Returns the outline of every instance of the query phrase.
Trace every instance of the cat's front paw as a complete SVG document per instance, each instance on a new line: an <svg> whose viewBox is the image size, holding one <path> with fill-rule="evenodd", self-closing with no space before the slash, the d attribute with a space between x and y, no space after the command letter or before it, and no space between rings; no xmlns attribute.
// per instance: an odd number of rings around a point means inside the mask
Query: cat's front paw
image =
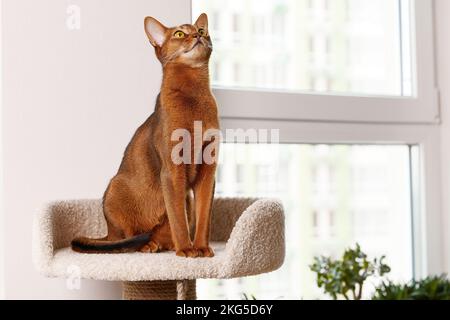
<svg viewBox="0 0 450 320"><path fill-rule="evenodd" d="M198 252L198 256L201 257L205 257L210 258L214 257L214 251L211 247L207 246L208 247L196 247L196 249Z"/></svg>
<svg viewBox="0 0 450 320"><path fill-rule="evenodd" d="M180 257L191 258L195 258L199 257L199 254L197 249L193 248L187 248L185 249L177 250L176 253L176 255Z"/></svg>

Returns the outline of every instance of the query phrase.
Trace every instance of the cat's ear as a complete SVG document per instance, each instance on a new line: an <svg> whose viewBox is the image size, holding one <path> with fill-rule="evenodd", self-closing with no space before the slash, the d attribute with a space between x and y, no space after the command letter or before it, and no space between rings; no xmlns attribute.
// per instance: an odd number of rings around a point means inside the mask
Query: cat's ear
<svg viewBox="0 0 450 320"><path fill-rule="evenodd" d="M199 16L199 17L195 23L195 26L199 29L203 29L207 31L208 31L208 18L207 14L203 13Z"/></svg>
<svg viewBox="0 0 450 320"><path fill-rule="evenodd" d="M157 20L155 18L151 17L146 17L144 23L146 33L151 43L154 47L161 47L165 41L167 28Z"/></svg>

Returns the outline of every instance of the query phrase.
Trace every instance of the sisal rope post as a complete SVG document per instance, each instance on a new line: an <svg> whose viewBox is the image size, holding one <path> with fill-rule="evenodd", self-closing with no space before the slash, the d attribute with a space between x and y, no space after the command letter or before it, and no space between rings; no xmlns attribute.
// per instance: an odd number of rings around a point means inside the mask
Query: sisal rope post
<svg viewBox="0 0 450 320"><path fill-rule="evenodd" d="M126 300L196 300L196 280L185 280L181 281L150 281L128 282L123 282L123 299Z"/></svg>

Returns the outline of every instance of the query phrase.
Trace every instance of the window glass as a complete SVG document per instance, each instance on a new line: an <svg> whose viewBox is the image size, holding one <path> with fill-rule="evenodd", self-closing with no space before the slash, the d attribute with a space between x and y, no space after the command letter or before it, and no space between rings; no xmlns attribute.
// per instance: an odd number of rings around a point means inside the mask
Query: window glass
<svg viewBox="0 0 450 320"><path fill-rule="evenodd" d="M328 255L338 258L346 248L359 243L364 251L372 257L386 255L388 264L392 267L391 278L397 280L410 280L413 273L410 192L410 156L409 146L307 145L223 144L216 188L216 196L250 196L277 198L282 200L285 209L287 250L285 263L281 269L271 274L242 279L221 281L217 280L199 281L198 292L200 299L224 299L241 298L241 294L254 295L259 299L277 299L324 298L315 283L315 276L308 268L316 255ZM373 288L367 286L367 294Z"/></svg>
<svg viewBox="0 0 450 320"><path fill-rule="evenodd" d="M201 12L209 13L211 28L210 32L214 42L213 64L220 62L222 68L212 67L213 84L220 87L264 89L359 95L410 96L414 94L411 67L410 0L274 0L192 0L194 20Z"/></svg>

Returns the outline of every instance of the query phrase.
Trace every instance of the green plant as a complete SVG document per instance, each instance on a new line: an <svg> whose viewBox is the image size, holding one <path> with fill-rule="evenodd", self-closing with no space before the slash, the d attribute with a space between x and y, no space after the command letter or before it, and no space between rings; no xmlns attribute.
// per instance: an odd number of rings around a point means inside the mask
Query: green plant
<svg viewBox="0 0 450 320"><path fill-rule="evenodd" d="M376 292L373 298L375 300L450 300L450 282L445 274L441 276L429 277L423 280L417 281L412 281L406 284L396 284L391 281L385 282L377 288Z"/></svg>
<svg viewBox="0 0 450 320"><path fill-rule="evenodd" d="M383 262L385 258L384 256L379 259L369 260L358 244L355 249L347 249L340 260L334 260L328 257L316 257L310 269L317 274L317 285L321 288L335 300L342 297L348 300L351 298L355 300L361 300L365 281L371 277L378 276L382 276L390 272L390 267Z"/></svg>
<svg viewBox="0 0 450 320"><path fill-rule="evenodd" d="M253 300L257 300L255 296L253 295L247 295L246 293L242 293L242 297L243 299L241 300L247 300L245 301Z"/></svg>

